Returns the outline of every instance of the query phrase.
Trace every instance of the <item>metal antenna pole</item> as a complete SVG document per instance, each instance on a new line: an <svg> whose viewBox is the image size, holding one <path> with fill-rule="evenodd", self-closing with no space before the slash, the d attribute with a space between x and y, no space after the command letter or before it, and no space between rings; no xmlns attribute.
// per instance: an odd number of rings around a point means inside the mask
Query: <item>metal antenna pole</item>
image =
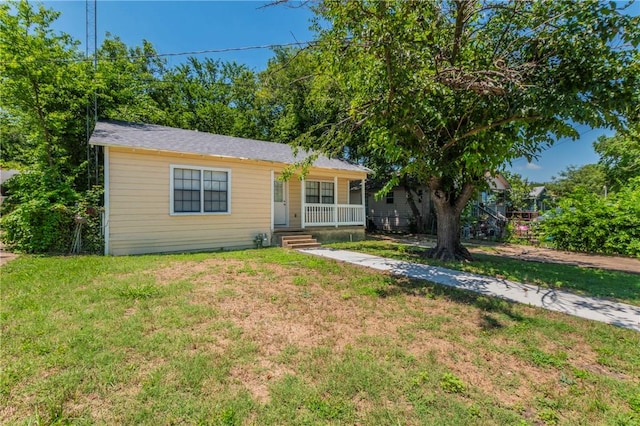
<svg viewBox="0 0 640 426"><path fill-rule="evenodd" d="M91 99L87 102L86 115L87 170L88 186L90 190L93 178L96 185L99 181L98 153L97 149L90 146L89 141L93 127L97 120L97 96L95 87ZM85 0L85 20L86 26L85 55L87 59L92 57L94 79L97 71L97 0ZM94 176L91 175L94 171Z"/></svg>

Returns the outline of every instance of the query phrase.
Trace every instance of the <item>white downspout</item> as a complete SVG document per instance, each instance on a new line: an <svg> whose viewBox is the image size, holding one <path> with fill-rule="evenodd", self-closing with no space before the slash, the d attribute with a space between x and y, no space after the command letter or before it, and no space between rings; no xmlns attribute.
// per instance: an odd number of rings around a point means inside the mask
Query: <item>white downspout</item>
<svg viewBox="0 0 640 426"><path fill-rule="evenodd" d="M271 196L271 200L270 205L271 203L270 224L270 229L272 235L274 231L274 221L275 217L274 206L274 191L275 175L274 170L271 170L270 174L271 178L271 188L270 192Z"/></svg>

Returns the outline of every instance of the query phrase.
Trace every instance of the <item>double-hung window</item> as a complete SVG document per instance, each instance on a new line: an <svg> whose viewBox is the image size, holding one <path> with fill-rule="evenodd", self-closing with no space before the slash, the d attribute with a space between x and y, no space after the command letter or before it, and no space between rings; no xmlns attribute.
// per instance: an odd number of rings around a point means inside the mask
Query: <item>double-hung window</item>
<svg viewBox="0 0 640 426"><path fill-rule="evenodd" d="M230 170L225 169L185 166L171 166L171 214L178 214L230 213L230 208Z"/></svg>
<svg viewBox="0 0 640 426"><path fill-rule="evenodd" d="M306 181L305 186L306 203L311 204L334 204L334 182Z"/></svg>
<svg viewBox="0 0 640 426"><path fill-rule="evenodd" d="M394 204L394 193L395 192L391 191L386 194L386 204Z"/></svg>

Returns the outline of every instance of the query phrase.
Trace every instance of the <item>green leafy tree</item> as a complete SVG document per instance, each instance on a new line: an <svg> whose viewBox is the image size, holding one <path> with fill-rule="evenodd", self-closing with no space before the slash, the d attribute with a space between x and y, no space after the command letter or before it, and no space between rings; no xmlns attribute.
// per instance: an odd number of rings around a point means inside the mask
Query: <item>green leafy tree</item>
<svg viewBox="0 0 640 426"><path fill-rule="evenodd" d="M109 35L97 51L98 63L96 81L97 85L98 111L101 118L158 124L166 124L169 106L163 105L164 94L162 79L166 71L164 61L158 57L155 49L150 42L143 40L142 46L128 47L117 37L113 37Z"/></svg>
<svg viewBox="0 0 640 426"><path fill-rule="evenodd" d="M607 198L592 193L582 192L576 192L561 200L559 212L539 223L542 233L554 247L565 250L634 256L640 258L640 176L631 179L621 191L612 194Z"/></svg>
<svg viewBox="0 0 640 426"><path fill-rule="evenodd" d="M32 139L28 139L20 126L20 121L13 115L4 110L0 110L0 142L1 146L0 153L0 161L3 166L9 168L17 167L19 168L33 161L33 154L36 149L36 142ZM6 166L11 163L13 166Z"/></svg>
<svg viewBox="0 0 640 426"><path fill-rule="evenodd" d="M520 211L527 210L531 204L530 195L531 191L533 188L533 184L529 182L527 178L524 178L519 174L506 171L502 171L501 175L506 179L510 186L510 188L507 192L507 209L510 211Z"/></svg>
<svg viewBox="0 0 640 426"><path fill-rule="evenodd" d="M255 99L258 87L256 74L243 65L212 60L207 58L202 61L192 57L186 63L179 65L166 73L163 79L164 101L163 106L168 124L172 126L240 137L264 138L264 131L261 127Z"/></svg>
<svg viewBox="0 0 640 426"><path fill-rule="evenodd" d="M0 4L0 107L2 122L3 151L26 163L25 165L42 164L60 169L61 173L74 173L86 158L85 115L87 101L92 89L89 65L78 52L77 43L68 34L57 34L51 28L51 24L60 14L40 6L37 10L25 1Z"/></svg>
<svg viewBox="0 0 640 426"><path fill-rule="evenodd" d="M333 76L323 69L321 58L317 52L309 49L282 48L274 50L274 57L270 59L266 70L260 73L260 89L258 93L259 106L264 118L265 126L268 130L269 139L285 143L301 138L308 142L310 137L317 137L327 131L327 124L339 120L343 110L348 107L348 101L333 80ZM346 141L344 147L358 147ZM350 154L347 152L338 152L342 156Z"/></svg>
<svg viewBox="0 0 640 426"><path fill-rule="evenodd" d="M335 122L331 130L317 138L317 147L336 153L355 128L364 129L368 135L363 149L398 166L398 173L390 178L393 185L405 174L418 179L430 188L438 219L438 241L430 256L443 259L471 257L460 241L460 214L477 187L484 184L484 173L497 171L505 162L523 156L531 158L560 136L578 137L571 123L605 127L619 124L619 117L626 114L638 90L638 79L634 62L635 47L640 40L638 20L620 12L615 4L595 1L515 2L468 1L411 2L399 1L324 1L315 7L319 45L325 68L333 73L333 79L349 101L344 120Z"/></svg>
<svg viewBox="0 0 640 426"><path fill-rule="evenodd" d="M50 27L59 14L41 6L36 8L25 1L0 4L0 137L2 162L9 162L21 166L22 172L9 181L9 195L2 207L3 240L13 249L29 252L66 252L70 246L74 216L83 213L78 208L86 198L77 188L86 188L85 176L87 152L86 125L86 107L93 89L91 64L77 50L78 43L68 35L55 33ZM93 236L99 236L99 221L94 217L87 229L93 229ZM97 239L89 238L94 244Z"/></svg>
<svg viewBox="0 0 640 426"><path fill-rule="evenodd" d="M560 172L558 177L553 177L551 182L546 185L549 190L555 195L559 197L565 197L578 192L592 193L598 195L603 195L605 190L606 182L605 170L600 164L588 164L578 167L574 166L570 166L565 170Z"/></svg>
<svg viewBox="0 0 640 426"><path fill-rule="evenodd" d="M640 124L636 123L634 126L609 138L600 138L593 144L596 151L600 156L599 164L603 167L607 180L607 184L611 190L619 190L626 186L628 181L636 177L640 176Z"/></svg>

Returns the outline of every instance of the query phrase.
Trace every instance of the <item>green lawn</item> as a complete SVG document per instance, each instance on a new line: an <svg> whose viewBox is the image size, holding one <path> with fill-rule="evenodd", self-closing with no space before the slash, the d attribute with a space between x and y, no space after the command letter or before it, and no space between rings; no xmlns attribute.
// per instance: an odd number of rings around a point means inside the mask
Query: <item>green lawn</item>
<svg viewBox="0 0 640 426"><path fill-rule="evenodd" d="M412 281L278 248L223 253L132 257L21 257L1 267L1 337L0 424L210 424L233 425L332 424L379 424L640 425L640 333L416 281Z"/></svg>
<svg viewBox="0 0 640 426"><path fill-rule="evenodd" d="M425 258L424 255L428 249L411 245L379 240L367 240L360 242L331 244L332 247L362 252L385 257L442 267L485 275L503 278L518 282L527 283L549 288L561 289L584 295L611 299L635 305L640 307L640 275L636 274L559 264L519 260L497 255L473 253L474 262L462 262L458 261L444 262ZM491 248L486 248L489 253Z"/></svg>

